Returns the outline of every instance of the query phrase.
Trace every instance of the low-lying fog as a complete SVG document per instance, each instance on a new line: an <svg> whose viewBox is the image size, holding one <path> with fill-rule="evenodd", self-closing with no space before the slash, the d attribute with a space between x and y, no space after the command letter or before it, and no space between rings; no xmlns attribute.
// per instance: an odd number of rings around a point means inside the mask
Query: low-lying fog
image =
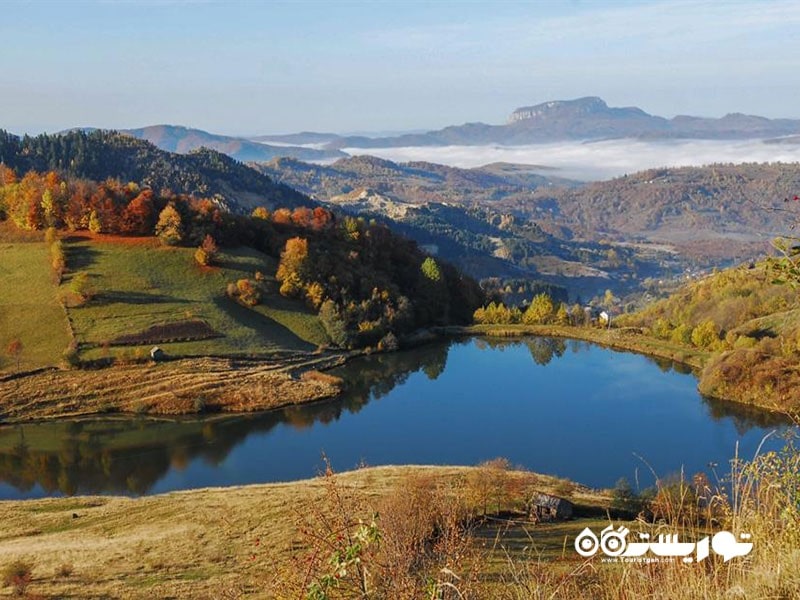
<svg viewBox="0 0 800 600"><path fill-rule="evenodd" d="M343 150L352 155L370 154L397 162L426 161L464 168L475 167L495 162L502 162L537 165L554 169L541 170L543 174L550 174L584 181L608 179L654 167L698 166L714 163L777 162L800 162L800 143L766 143L761 140L688 140L646 141L630 139L617 139L597 142L565 142L520 146L470 146L371 148L367 149L347 148Z"/></svg>

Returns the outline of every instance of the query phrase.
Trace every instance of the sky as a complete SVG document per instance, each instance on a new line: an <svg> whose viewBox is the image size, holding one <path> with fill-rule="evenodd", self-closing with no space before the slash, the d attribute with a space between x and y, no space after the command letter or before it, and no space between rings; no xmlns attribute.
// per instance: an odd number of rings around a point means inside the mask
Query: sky
<svg viewBox="0 0 800 600"><path fill-rule="evenodd" d="M471 121L503 123L514 108L557 99L600 96L613 106L637 106L653 114L715 116L736 112L800 119L800 1L610 2L606 1L466 2L378 2L289 2L139 1L55 2L6 0L0 22L0 127L18 133L53 132L76 126L126 128L161 123L178 124L236 136L300 131L379 132L435 129Z"/></svg>

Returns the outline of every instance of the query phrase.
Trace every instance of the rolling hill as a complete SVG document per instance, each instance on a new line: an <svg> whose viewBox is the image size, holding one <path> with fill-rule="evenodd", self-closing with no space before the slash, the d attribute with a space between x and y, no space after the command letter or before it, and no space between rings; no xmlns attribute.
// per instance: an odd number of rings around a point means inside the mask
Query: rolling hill
<svg viewBox="0 0 800 600"><path fill-rule="evenodd" d="M31 170L40 171L57 170L73 176L100 181L113 178L126 182L131 181L157 190L168 189L174 192L202 197L210 197L231 210L246 210L258 205L270 207L290 207L315 204L308 197L285 185L276 183L266 175L257 172L223 153L201 148L185 155L164 151L149 142L120 133L99 130L89 131L74 131L62 134L20 138L0 130L0 161L21 173Z"/></svg>
<svg viewBox="0 0 800 600"><path fill-rule="evenodd" d="M134 129L128 129L121 131L134 137L148 141L164 151L186 154L201 148L207 148L227 155L242 162L264 162L280 157L289 157L305 160L326 160L346 156L343 152L336 150L324 150L287 144L273 145L255 140L209 133L203 130L171 125L155 125Z"/></svg>

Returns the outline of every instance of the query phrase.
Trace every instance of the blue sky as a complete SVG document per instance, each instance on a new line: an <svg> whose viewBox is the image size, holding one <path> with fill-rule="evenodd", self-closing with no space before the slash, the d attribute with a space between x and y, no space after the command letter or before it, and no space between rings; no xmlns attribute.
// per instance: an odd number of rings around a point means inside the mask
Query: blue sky
<svg viewBox="0 0 800 600"><path fill-rule="evenodd" d="M250 134L309 130L342 132L426 129L472 121L501 123L516 106L596 94L615 106L637 105L651 113L720 116L731 111L800 119L800 2L680 2L443 2L192 2L151 0L115 2L4 2L0 31L0 126L16 133L54 131L73 126L132 127L158 123L182 124L221 133Z"/></svg>

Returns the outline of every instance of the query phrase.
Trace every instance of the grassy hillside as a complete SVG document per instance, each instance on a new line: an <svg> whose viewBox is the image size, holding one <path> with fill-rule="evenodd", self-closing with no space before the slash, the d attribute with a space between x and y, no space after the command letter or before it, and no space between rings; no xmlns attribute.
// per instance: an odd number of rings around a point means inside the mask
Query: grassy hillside
<svg viewBox="0 0 800 600"><path fill-rule="evenodd" d="M122 238L81 233L65 238L67 259L73 270L88 272L95 295L88 303L69 309L82 359L92 359L107 356L132 356L147 350L157 342L166 352L183 355L231 354L267 354L281 350L312 350L328 341L318 318L301 303L282 298L277 292L266 296L263 303L251 309L241 305L225 296L226 284L262 272L269 283L276 270L275 260L252 248L227 249L219 258L219 267L200 267L193 259L194 249L163 246L154 238ZM204 339L168 342L169 332L160 342L156 339L144 344L131 344L122 336L140 335L155 326L190 322L186 333L179 331L178 337L208 337ZM62 293L67 296L74 273L62 284ZM207 327L191 326L195 323L205 323Z"/></svg>
<svg viewBox="0 0 800 600"><path fill-rule="evenodd" d="M672 242L679 245L691 241L724 238L729 256L733 242L769 239L771 235L784 234L788 230L786 214L765 207L783 206L784 197L793 197L800 185L800 164L773 163L769 164L716 164L711 166L652 169L602 182L595 182L579 188L540 188L526 202L530 215L546 228L565 227L580 236L595 239L599 236L626 238L634 237Z"/></svg>
<svg viewBox="0 0 800 600"><path fill-rule="evenodd" d="M0 346L0 374L14 371L17 367L15 358L8 355L7 348L12 339L19 339L23 346L19 359L19 370L29 370L58 363L70 340L65 313L58 301L58 292L52 278L49 254L41 232L29 233L20 232L8 223L0 222Z"/></svg>
<svg viewBox="0 0 800 600"><path fill-rule="evenodd" d="M330 505L328 481L318 478L299 482L183 492L140 498L85 497L2 503L0 514L5 524L0 539L0 562L6 563L16 557L34 559L34 579L29 591L56 597L110 597L143 598L169 597L202 598L254 597L263 598L306 598L304 593L290 593L289 586L302 586L302 573L293 562L309 552L308 540L302 537L303 522L336 507ZM461 494L478 472L468 467L409 467L368 468L337 476L349 518L368 517L370 507L384 507L387 511L386 526L391 529L393 517L407 518L409 529L417 525L391 499L398 494L407 499L409 490L429 489L427 509L438 512L433 500L445 489ZM533 539L549 557L561 556L565 535L575 536L586 525L600 529L602 523L594 519L537 527ZM517 472L498 473L500 481L517 482L519 490L532 488L552 492L565 482L550 477ZM570 485L575 500L587 505L604 506L609 497ZM477 539L470 560L490 553ZM418 598L424 596L388 593L391 598ZM69 575L58 574L64 564L73 566ZM502 567L502 548L493 552ZM580 562L568 551L572 568ZM525 533L517 528L515 534L525 538ZM478 597L495 597L485 593ZM334 593L331 598L344 597Z"/></svg>
<svg viewBox="0 0 800 600"><path fill-rule="evenodd" d="M48 597L314 598L477 599L539 600L543 598L660 599L797 598L799 587L797 485L788 478L799 467L797 451L787 450L750 461L726 484L734 489L735 504L706 479L661 483L649 501L618 488L613 493L593 491L564 480L509 469L501 459L475 467L393 466L370 468L298 482L180 492L140 498L81 497L5 502L1 504L0 561L28 573L27 592ZM753 551L725 562L714 552L700 565L646 555L647 563L628 561L612 562L601 555L583 559L573 549L574 540L586 526L597 532L609 525L630 527L629 543L639 531L655 535L677 533L682 541L697 541L720 530L752 533ZM539 491L565 497L575 503L575 519L551 523L530 519L524 505ZM655 519L626 520L624 506L641 506Z"/></svg>
<svg viewBox="0 0 800 600"><path fill-rule="evenodd" d="M687 285L670 297L654 304L641 312L620 317L616 324L623 326L643 327L651 336L670 343L708 352L709 357L701 374L699 388L701 392L710 396L737 400L777 410L797 413L800 409L800 305L796 288L788 283L776 283L767 263L724 270Z"/></svg>

